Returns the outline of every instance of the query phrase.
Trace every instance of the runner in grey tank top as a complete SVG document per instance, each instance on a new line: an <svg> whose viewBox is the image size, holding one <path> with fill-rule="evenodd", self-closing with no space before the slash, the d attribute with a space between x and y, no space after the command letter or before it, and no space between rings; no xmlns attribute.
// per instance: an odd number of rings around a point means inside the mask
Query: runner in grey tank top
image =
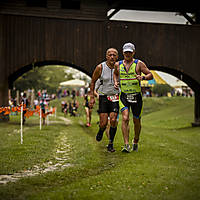
<svg viewBox="0 0 200 200"><path fill-rule="evenodd" d="M107 66L106 62L102 62L101 64L102 66L102 70L100 80L100 85L98 91L99 95L106 95L110 96L118 94L119 92L114 86L114 82L113 77L114 69L111 68Z"/></svg>
<svg viewBox="0 0 200 200"><path fill-rule="evenodd" d="M101 141L108 122L108 117L110 117L110 124L109 139L109 143L107 147L108 151L113 152L115 151L113 147L113 143L114 139L117 129L117 117L119 110L119 100L118 91L114 86L113 74L114 72L114 65L118 58L118 52L115 48L111 48L107 50L106 55L106 61L101 63L102 64L97 65L93 73L90 89L91 92L90 97L90 107L92 108L95 102L94 94L95 84L98 79L100 79L100 86L98 90L99 96L99 113L100 119L99 130L96 136L96 141Z"/></svg>

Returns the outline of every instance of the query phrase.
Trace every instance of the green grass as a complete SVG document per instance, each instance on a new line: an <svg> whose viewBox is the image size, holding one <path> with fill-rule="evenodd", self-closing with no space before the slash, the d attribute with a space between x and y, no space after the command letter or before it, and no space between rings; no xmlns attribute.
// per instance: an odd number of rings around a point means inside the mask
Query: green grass
<svg viewBox="0 0 200 200"><path fill-rule="evenodd" d="M19 117L12 117L8 124L0 124L1 131L0 152L0 174L7 174L17 172L26 169L30 169L36 164L41 164L50 160L54 159L53 155L57 144L58 138L64 134L70 144L69 161L71 165L63 170L59 170L32 177L23 178L14 183L9 183L5 185L0 185L0 199L110 199L166 199L170 200L175 199L179 200L189 199L193 200L200 199L200 144L200 127L191 128L191 123L193 120L193 98L183 98L150 98L144 100L144 114L142 118L142 130L139 151L136 153L124 154L120 151L123 144L121 129L121 115L115 142L116 153L108 153L106 150L107 139L105 135L103 141L98 144L95 140L95 136L98 129L97 121L98 117L95 110L93 113L92 127L88 128L84 127L85 119L83 113L77 118L70 118L74 123L68 126L61 124L46 126L40 132L37 122L37 116L27 120L26 131L24 134L24 144L20 145L20 135L15 130L19 129ZM130 142L133 137L133 126L131 121L131 131ZM57 99L53 104L57 105L61 103Z"/></svg>
<svg viewBox="0 0 200 200"><path fill-rule="evenodd" d="M54 139L60 134L56 130L62 129L59 127L51 126L51 129L44 127L40 132L39 127L39 118L35 116L27 120L27 125L24 126L23 137L24 141L22 146L20 140L20 120L19 116L12 116L10 121L6 124L2 123L0 125L0 132L1 136L0 145L0 174L10 174L20 171L18 170L23 170L30 169L34 164L41 163L45 162L51 156L51 152L53 149L54 143Z"/></svg>

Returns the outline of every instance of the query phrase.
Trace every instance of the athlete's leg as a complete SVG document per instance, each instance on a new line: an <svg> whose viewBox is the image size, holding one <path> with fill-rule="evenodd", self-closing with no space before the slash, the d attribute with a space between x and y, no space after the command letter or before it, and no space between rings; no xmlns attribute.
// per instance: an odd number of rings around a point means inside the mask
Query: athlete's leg
<svg viewBox="0 0 200 200"><path fill-rule="evenodd" d="M96 136L96 140L98 141L102 141L101 140L103 136L103 132L105 131L108 121L108 113L100 113L100 119L99 130Z"/></svg>
<svg viewBox="0 0 200 200"><path fill-rule="evenodd" d="M124 141L125 144L129 144L129 109L126 109L122 111L122 130Z"/></svg>
<svg viewBox="0 0 200 200"><path fill-rule="evenodd" d="M108 122L106 128L106 133L108 140L110 136L109 137L110 125L110 118L108 116Z"/></svg>
<svg viewBox="0 0 200 200"><path fill-rule="evenodd" d="M99 117L100 115L100 128L106 128L108 121L108 113L100 113Z"/></svg>
<svg viewBox="0 0 200 200"><path fill-rule="evenodd" d="M141 129L141 120L142 119L133 117L134 126L134 130L135 134L133 143L136 144L138 143L140 135Z"/></svg>
<svg viewBox="0 0 200 200"><path fill-rule="evenodd" d="M89 108L87 107L85 107L86 117L86 125L88 125L89 121Z"/></svg>
<svg viewBox="0 0 200 200"><path fill-rule="evenodd" d="M143 109L143 103L141 94L140 93L137 97L137 103L132 105L131 106L132 111L133 115L134 130L135 134L133 143L136 144L138 143L140 135L141 129L141 117Z"/></svg>
<svg viewBox="0 0 200 200"><path fill-rule="evenodd" d="M116 124L117 120L118 113L114 112L111 112L110 115L110 129L109 134L110 138L109 139L109 143L112 144L114 140L115 135L117 130L117 122Z"/></svg>
<svg viewBox="0 0 200 200"><path fill-rule="evenodd" d="M89 109L89 124L91 124L92 111L92 109Z"/></svg>
<svg viewBox="0 0 200 200"><path fill-rule="evenodd" d="M124 95L124 93L120 93L119 98L119 107L121 111L122 115L122 125L121 127L123 135L125 145L127 146L129 143L129 108L130 106L126 99Z"/></svg>
<svg viewBox="0 0 200 200"><path fill-rule="evenodd" d="M116 124L117 120L118 113L114 112L111 112L110 115L110 126L112 127L116 127L117 126L117 122Z"/></svg>

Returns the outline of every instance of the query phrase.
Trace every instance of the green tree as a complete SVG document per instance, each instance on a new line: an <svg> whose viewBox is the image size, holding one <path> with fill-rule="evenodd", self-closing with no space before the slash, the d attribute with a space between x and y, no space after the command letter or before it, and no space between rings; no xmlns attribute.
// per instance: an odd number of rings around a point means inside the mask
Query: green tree
<svg viewBox="0 0 200 200"><path fill-rule="evenodd" d="M159 96L167 96L168 91L169 92L172 92L173 89L170 85L166 84L155 84L153 88L152 87L152 91L153 93L158 95Z"/></svg>
<svg viewBox="0 0 200 200"><path fill-rule="evenodd" d="M59 87L59 83L63 81L70 80L67 78L71 78L71 76L66 76L65 72L64 72L66 68L65 66L46 66L42 67L39 67L41 68L36 67L28 72L24 74L20 77L14 82L14 88L15 86L16 90L23 91L29 89L33 89L36 91L40 89L47 89L48 93L55 93L58 87Z"/></svg>

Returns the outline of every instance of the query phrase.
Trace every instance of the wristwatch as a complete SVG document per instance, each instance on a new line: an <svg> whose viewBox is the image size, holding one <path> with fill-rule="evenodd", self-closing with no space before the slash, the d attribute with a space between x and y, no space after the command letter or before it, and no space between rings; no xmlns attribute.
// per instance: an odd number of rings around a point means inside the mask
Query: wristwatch
<svg viewBox="0 0 200 200"><path fill-rule="evenodd" d="M145 80L146 79L145 76L142 76L142 80Z"/></svg>

